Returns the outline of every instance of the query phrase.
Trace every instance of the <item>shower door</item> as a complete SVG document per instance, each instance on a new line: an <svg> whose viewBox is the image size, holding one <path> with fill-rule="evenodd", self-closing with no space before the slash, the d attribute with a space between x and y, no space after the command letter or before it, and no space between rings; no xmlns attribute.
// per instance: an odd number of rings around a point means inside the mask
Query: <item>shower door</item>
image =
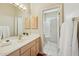
<svg viewBox="0 0 79 59"><path fill-rule="evenodd" d="M48 41L55 43L57 43L59 39L59 9L49 9L51 10L47 10L43 11L43 33L45 37L45 40Z"/></svg>

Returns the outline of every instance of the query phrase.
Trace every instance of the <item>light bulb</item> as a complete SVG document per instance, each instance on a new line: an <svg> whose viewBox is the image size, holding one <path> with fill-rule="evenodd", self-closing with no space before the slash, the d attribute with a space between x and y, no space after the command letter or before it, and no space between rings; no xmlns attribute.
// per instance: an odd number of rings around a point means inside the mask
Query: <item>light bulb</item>
<svg viewBox="0 0 79 59"><path fill-rule="evenodd" d="M26 10L26 7L23 7L24 10Z"/></svg>

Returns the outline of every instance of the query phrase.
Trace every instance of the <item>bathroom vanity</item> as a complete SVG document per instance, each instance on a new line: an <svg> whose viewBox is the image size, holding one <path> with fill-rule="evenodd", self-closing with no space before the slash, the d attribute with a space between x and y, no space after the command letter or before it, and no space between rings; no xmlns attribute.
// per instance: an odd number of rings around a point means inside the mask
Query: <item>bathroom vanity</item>
<svg viewBox="0 0 79 59"><path fill-rule="evenodd" d="M12 43L10 45L6 46L0 47L0 55L7 56L36 56L40 50L40 42L41 42L40 38L41 40L40 35L36 34L37 35L32 35L24 37L22 38L24 39L18 40L18 37L11 37L6 39L10 39Z"/></svg>

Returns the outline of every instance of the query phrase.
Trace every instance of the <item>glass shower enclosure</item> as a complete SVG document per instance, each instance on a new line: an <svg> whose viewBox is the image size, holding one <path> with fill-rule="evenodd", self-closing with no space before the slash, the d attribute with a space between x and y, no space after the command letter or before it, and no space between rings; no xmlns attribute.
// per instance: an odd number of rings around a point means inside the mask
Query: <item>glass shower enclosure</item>
<svg viewBox="0 0 79 59"><path fill-rule="evenodd" d="M57 8L53 9L51 9L43 10L43 34L45 43L44 48L45 49L43 49L46 54L49 55L53 56L58 54L58 48L59 34L59 9Z"/></svg>

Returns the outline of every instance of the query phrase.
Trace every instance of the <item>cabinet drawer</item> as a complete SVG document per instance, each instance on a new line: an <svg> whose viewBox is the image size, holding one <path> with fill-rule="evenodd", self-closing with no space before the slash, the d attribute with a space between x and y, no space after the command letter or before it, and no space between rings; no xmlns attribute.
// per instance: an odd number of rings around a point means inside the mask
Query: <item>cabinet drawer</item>
<svg viewBox="0 0 79 59"><path fill-rule="evenodd" d="M9 56L19 56L20 54L20 50L17 50L13 52L8 55Z"/></svg>
<svg viewBox="0 0 79 59"><path fill-rule="evenodd" d="M21 48L21 54L22 54L27 50L31 48L35 43L35 41L33 41L29 43Z"/></svg>
<svg viewBox="0 0 79 59"><path fill-rule="evenodd" d="M30 56L30 49L28 49L28 50L24 52L21 56Z"/></svg>

